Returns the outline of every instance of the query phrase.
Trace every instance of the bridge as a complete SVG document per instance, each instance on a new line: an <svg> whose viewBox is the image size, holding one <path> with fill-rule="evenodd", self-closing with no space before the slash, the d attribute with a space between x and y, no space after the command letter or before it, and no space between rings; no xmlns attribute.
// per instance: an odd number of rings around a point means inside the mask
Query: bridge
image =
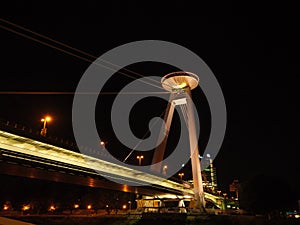
<svg viewBox="0 0 300 225"><path fill-rule="evenodd" d="M28 137L10 132L0 129L0 152L1 154L0 173L5 173L11 175L27 176L32 178L47 179L55 181L61 181L79 184L94 187L110 188L112 189L143 194L149 196L161 196L165 194L170 194L179 198L193 198L194 192L191 184L173 181L160 176L129 168L125 166L118 165L105 160L109 156L102 155L101 151L91 150L97 157L88 156L71 150ZM213 203L221 209L223 198L209 193L205 192L205 199ZM120 184L128 182L136 185L123 185L115 183L105 178L112 178L115 180L120 180ZM83 179L83 175L88 175L87 179ZM148 182L149 185L140 186Z"/></svg>

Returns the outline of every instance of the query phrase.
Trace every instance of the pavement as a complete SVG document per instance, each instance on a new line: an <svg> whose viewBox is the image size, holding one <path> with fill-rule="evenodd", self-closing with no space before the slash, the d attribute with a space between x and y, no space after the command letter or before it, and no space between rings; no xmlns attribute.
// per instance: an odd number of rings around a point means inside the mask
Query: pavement
<svg viewBox="0 0 300 225"><path fill-rule="evenodd" d="M0 217L0 225L34 225L34 224L21 221L10 219L4 217Z"/></svg>

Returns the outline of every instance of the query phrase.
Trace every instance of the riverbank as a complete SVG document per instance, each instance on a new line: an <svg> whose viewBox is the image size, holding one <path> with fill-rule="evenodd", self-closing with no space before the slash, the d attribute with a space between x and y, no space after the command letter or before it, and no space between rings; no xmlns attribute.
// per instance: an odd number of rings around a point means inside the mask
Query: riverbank
<svg viewBox="0 0 300 225"><path fill-rule="evenodd" d="M94 216L51 216L47 215L29 216L24 216L10 217L8 218L37 225L97 225L101 224L110 225L159 225L163 224L174 225L242 225L295 225L300 224L300 220L277 218L278 219L269 220L264 216L226 215L214 215L204 216L188 215L183 221L181 216L180 219L175 216L165 217L160 217L159 214L153 214L152 218L148 216L143 218L141 215L116 215Z"/></svg>

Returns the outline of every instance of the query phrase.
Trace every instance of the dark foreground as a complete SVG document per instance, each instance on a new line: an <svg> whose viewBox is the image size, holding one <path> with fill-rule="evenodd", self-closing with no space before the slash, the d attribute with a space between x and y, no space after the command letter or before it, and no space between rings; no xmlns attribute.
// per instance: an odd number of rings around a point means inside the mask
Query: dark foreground
<svg viewBox="0 0 300 225"><path fill-rule="evenodd" d="M247 216L243 215L241 216L217 215L203 216L189 215L185 217L178 217L175 215L168 215L164 217L160 217L156 214L151 215L153 216L142 217L139 215L134 215L126 216L128 215L105 216L51 216L47 215L31 216L26 216L8 217L14 219L21 221L27 222L38 225L106 225L158 225L162 224L171 225L199 225L197 224L206 225L293 225L300 224L300 220L294 219L286 219L280 218L269 220L262 216Z"/></svg>

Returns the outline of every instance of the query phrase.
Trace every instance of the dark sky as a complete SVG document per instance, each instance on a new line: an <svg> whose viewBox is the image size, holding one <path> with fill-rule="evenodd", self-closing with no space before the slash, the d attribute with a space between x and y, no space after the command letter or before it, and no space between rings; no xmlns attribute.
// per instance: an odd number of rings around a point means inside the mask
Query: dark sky
<svg viewBox="0 0 300 225"><path fill-rule="evenodd" d="M65 3L56 4L52 2L35 4L24 1L11 1L1 8L1 18L17 24L91 54L97 57L115 47L133 41L152 39L170 41L186 47L200 56L212 70L219 82L224 94L228 115L228 123L225 139L215 162L221 187L226 188L234 178L242 181L255 174L278 175L287 179L294 190L300 190L299 173L299 113L298 109L299 101L298 83L299 39L300 19L295 6L286 3L258 4L253 2L241 5L226 3L219 5L209 3L197 5L187 4L182 1L174 1L170 4L143 4L139 1L128 3L113 1L109 3ZM89 63L0 28L1 78L0 91L74 91L83 73L88 68ZM0 94L1 105L0 116L1 120L10 120L37 129L41 126L39 120L43 114L49 113L55 118L48 130L54 135L65 138L72 138L71 112L72 102L72 95L8 95ZM162 76L171 69L162 65L145 65L130 68L142 74ZM104 136L110 143L115 142L109 131ZM197 90L192 96L201 96L201 91ZM1 22L1 26L13 27Z"/></svg>

